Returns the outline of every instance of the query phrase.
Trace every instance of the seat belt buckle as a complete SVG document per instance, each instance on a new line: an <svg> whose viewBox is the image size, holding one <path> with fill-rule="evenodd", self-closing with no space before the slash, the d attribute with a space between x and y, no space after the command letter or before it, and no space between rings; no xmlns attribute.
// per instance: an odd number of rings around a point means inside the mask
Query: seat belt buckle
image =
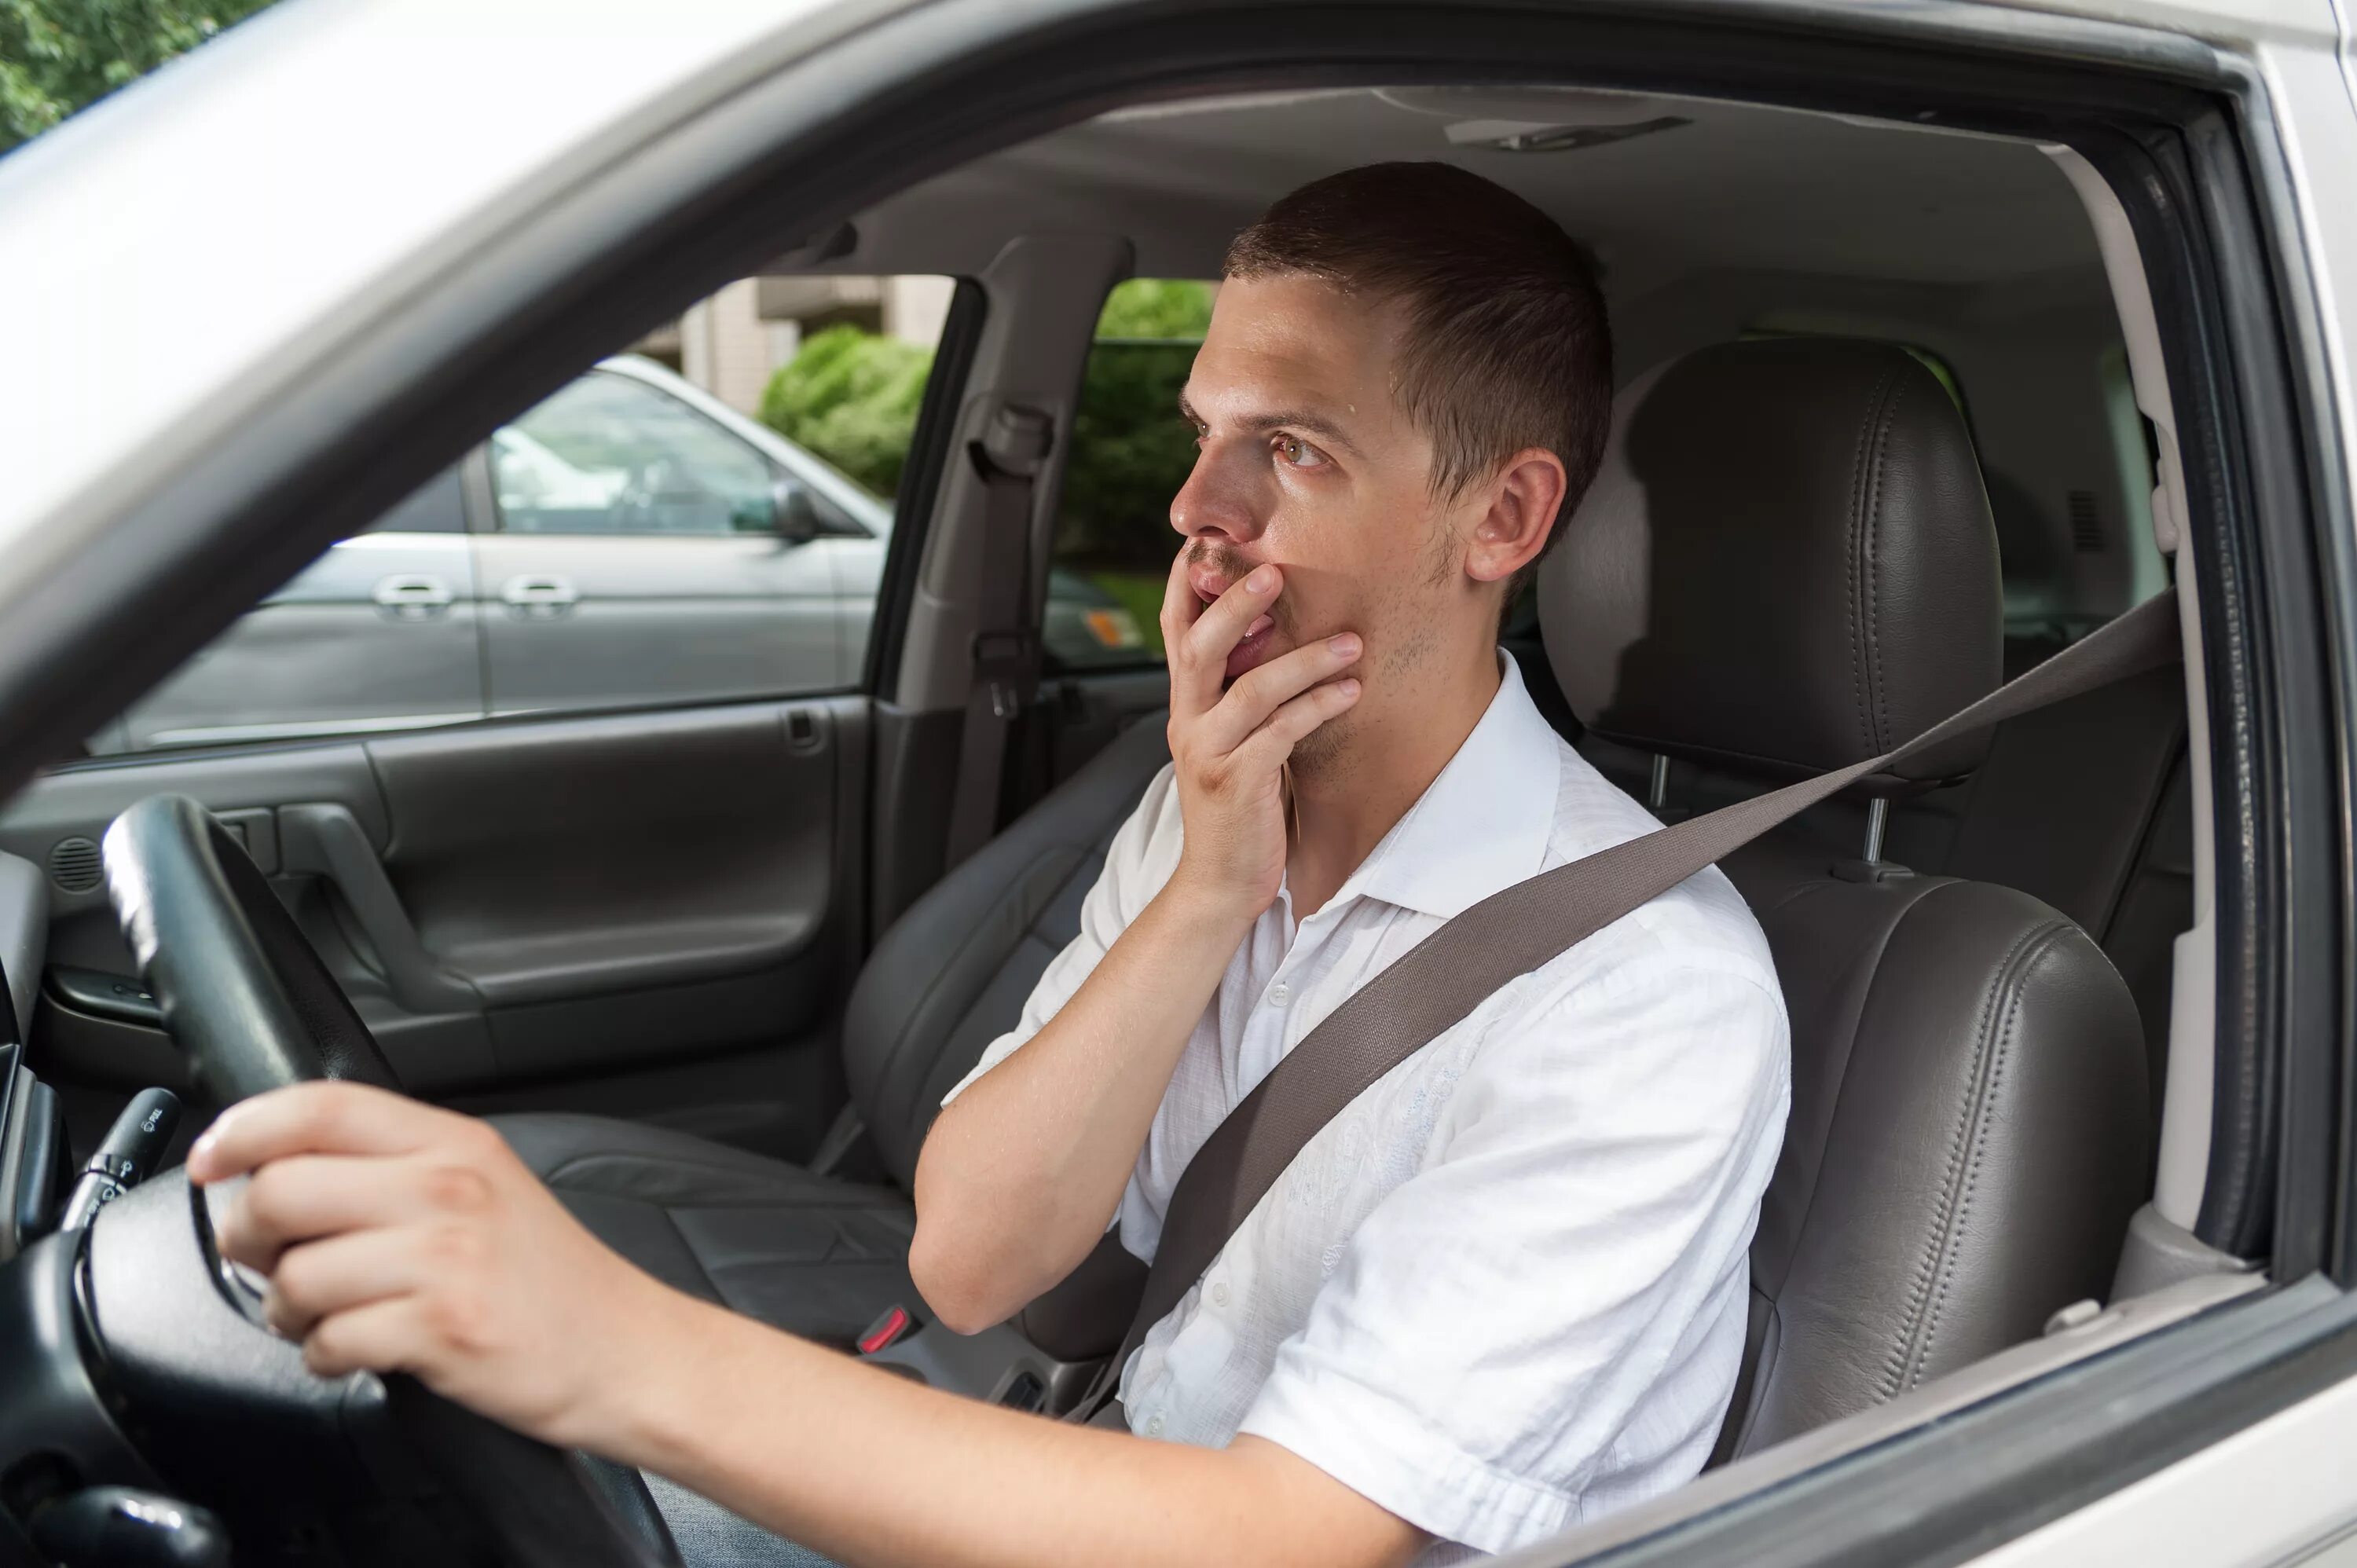
<svg viewBox="0 0 2357 1568"><path fill-rule="evenodd" d="M856 1340L858 1354L864 1358L878 1355L921 1326L920 1321L904 1306L896 1304L884 1311Z"/></svg>

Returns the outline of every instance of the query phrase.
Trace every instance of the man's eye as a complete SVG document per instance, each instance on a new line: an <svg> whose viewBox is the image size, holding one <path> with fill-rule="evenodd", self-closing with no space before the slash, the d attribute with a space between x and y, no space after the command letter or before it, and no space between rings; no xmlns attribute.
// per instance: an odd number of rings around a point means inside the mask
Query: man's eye
<svg viewBox="0 0 2357 1568"><path fill-rule="evenodd" d="M1280 435L1275 439L1274 446L1281 459L1287 464L1298 467L1314 467L1321 465L1327 460L1323 453L1309 443L1290 435Z"/></svg>

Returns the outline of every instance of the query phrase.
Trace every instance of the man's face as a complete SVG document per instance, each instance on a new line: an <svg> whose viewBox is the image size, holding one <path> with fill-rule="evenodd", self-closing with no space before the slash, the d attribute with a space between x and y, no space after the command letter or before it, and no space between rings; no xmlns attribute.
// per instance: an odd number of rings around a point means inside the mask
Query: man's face
<svg viewBox="0 0 2357 1568"><path fill-rule="evenodd" d="M1268 626L1241 642L1228 662L1228 679L1291 649L1346 630L1361 635L1368 704L1380 704L1387 682L1396 691L1440 644L1437 618L1483 611L1455 559L1458 520L1430 493L1431 441L1401 413L1391 386L1399 326L1395 308L1354 298L1317 279L1297 275L1224 282L1184 394L1184 412L1200 431L1198 463L1171 505L1172 526L1188 539L1189 583L1207 604L1259 564L1276 563L1286 575Z"/></svg>

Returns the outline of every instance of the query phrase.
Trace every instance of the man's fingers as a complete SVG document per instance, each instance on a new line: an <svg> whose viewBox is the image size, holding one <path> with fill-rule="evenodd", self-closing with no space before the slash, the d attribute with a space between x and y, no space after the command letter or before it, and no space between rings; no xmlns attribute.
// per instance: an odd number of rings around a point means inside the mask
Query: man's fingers
<svg viewBox="0 0 2357 1568"><path fill-rule="evenodd" d="M1250 632L1275 600L1282 586L1282 573L1275 565L1264 564L1229 585L1217 600L1206 607L1184 639L1198 661L1215 671L1214 680L1223 674L1227 655Z"/></svg>
<svg viewBox="0 0 2357 1568"><path fill-rule="evenodd" d="M1231 755L1252 769L1274 769L1284 762L1301 739L1355 703L1361 693L1361 683L1356 678L1347 678L1317 686L1280 706L1271 717Z"/></svg>
<svg viewBox="0 0 2357 1568"><path fill-rule="evenodd" d="M416 1226L336 1236L289 1248L272 1272L264 1305L269 1326L290 1338L303 1338L321 1319L380 1300L413 1293L432 1283L453 1261L450 1252L473 1244L473 1232L454 1228L439 1230Z"/></svg>
<svg viewBox="0 0 2357 1568"><path fill-rule="evenodd" d="M381 1372L417 1369L426 1363L432 1347L423 1304L414 1295L394 1295L333 1314L312 1326L303 1341L303 1358L307 1368L317 1376L334 1379L362 1369Z"/></svg>
<svg viewBox="0 0 2357 1568"><path fill-rule="evenodd" d="M422 1158L300 1155L272 1161L253 1175L220 1220L215 1240L225 1257L268 1273L285 1249L323 1237L365 1229L394 1226L479 1210L489 1195L486 1178L458 1162Z"/></svg>
<svg viewBox="0 0 2357 1568"><path fill-rule="evenodd" d="M1186 575L1186 552L1175 563L1162 618L1167 658L1169 665L1174 718L1187 720L1208 710L1220 700L1227 656L1273 605L1282 586L1282 573L1275 565L1264 564L1229 586L1215 602L1194 612L1190 604L1200 603Z"/></svg>
<svg viewBox="0 0 2357 1568"><path fill-rule="evenodd" d="M1243 674L1201 721L1197 736L1211 751L1223 754L1236 749L1283 704L1321 682L1328 681L1356 660L1362 651L1361 641L1354 634L1343 633L1287 652Z"/></svg>
<svg viewBox="0 0 2357 1568"><path fill-rule="evenodd" d="M385 1155L411 1153L433 1140L455 1117L389 1091L358 1084L317 1081L279 1090L242 1101L223 1112L192 1147L186 1166L189 1179L202 1185L244 1174L267 1162L302 1154Z"/></svg>

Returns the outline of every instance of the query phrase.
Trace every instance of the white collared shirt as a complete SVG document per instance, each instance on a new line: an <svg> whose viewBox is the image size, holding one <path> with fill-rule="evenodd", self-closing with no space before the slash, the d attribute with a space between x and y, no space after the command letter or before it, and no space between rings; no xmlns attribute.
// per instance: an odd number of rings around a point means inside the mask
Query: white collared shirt
<svg viewBox="0 0 2357 1568"><path fill-rule="evenodd" d="M1694 878L1501 991L1366 1091L1313 1138L1178 1306L1151 1330L1124 1372L1123 1407L1140 1435L1221 1447L1241 1432L1275 1441L1438 1539L1426 1564L1516 1548L1679 1485L1698 1472L1712 1447L1738 1372L1747 1321L1747 1250L1780 1145L1789 1098L1788 1024L1764 936L1731 886L1715 868ZM1655 820L1559 739L1533 704L1512 658L1497 695L1450 763L1328 903L1297 924L1286 892L1258 918L1181 1054L1116 1217L1125 1248L1150 1261L1179 1173L1222 1118L1332 1009L1448 918L1498 889L1654 829ZM1039 1031L1173 873L1182 843L1178 798L1167 767L1116 837L1082 910L1082 932L1046 970L1016 1029L994 1041L954 1095Z"/></svg>

